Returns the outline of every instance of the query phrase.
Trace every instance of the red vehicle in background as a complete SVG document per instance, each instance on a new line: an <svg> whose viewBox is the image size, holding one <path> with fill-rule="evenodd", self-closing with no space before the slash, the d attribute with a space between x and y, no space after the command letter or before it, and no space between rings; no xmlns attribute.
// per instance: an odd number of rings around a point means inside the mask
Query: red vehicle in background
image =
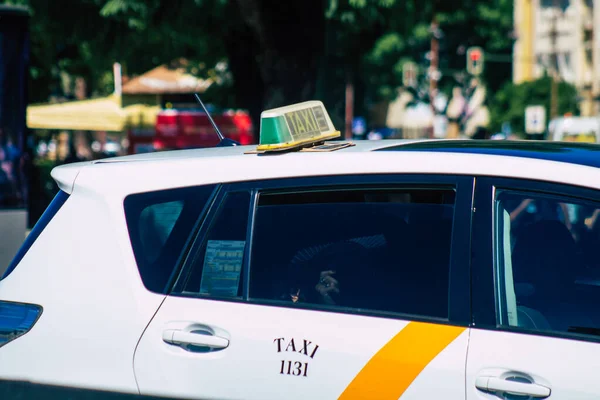
<svg viewBox="0 0 600 400"><path fill-rule="evenodd" d="M130 130L128 135L129 143L128 154L135 154L155 151L209 147L213 147L219 143L219 138L205 113L197 110L183 110L169 109L158 113L154 131ZM221 113L210 113L213 119L225 137L238 142L243 145L255 143L252 131L252 124L249 114L244 111L226 111Z"/></svg>

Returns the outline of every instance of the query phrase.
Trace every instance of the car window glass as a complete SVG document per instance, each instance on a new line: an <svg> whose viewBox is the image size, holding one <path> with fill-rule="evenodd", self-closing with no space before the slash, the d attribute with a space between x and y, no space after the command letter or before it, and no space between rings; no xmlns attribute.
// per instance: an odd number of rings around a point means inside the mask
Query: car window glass
<svg viewBox="0 0 600 400"><path fill-rule="evenodd" d="M361 189L264 194L260 195L253 230L253 243L250 274L250 298L292 303L391 312L443 318L448 318L448 294L450 251L455 195L454 189Z"/></svg>
<svg viewBox="0 0 600 400"><path fill-rule="evenodd" d="M130 195L124 201L125 214L133 251L143 283L148 290L159 293L164 293L168 282L187 243L215 188L212 184L206 186L182 188Z"/></svg>
<svg viewBox="0 0 600 400"><path fill-rule="evenodd" d="M498 308L501 325L551 332L589 334L600 335L600 315L596 306L600 303L600 263L597 256L600 245L600 208L592 203L567 198L500 190L496 198L496 251L497 285L500 294Z"/></svg>
<svg viewBox="0 0 600 400"><path fill-rule="evenodd" d="M167 239L171 233L177 220L180 216L184 205L183 201L174 201L170 202L160 203L150 205L142 210L139 221L139 227L143 258L144 256L146 261L152 263L157 259Z"/></svg>
<svg viewBox="0 0 600 400"><path fill-rule="evenodd" d="M185 277L184 294L191 294L227 298L240 296L241 290L243 260L246 243L247 228L249 213L250 192L229 192L222 203L206 235L203 239L199 248L192 254L188 276Z"/></svg>

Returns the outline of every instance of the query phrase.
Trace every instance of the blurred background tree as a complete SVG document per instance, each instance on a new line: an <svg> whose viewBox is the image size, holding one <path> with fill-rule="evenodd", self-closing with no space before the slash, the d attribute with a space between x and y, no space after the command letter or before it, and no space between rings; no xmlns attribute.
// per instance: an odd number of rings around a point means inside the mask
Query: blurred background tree
<svg viewBox="0 0 600 400"><path fill-rule="evenodd" d="M471 46L481 46L486 53L497 56L487 57L483 80L493 92L511 78L512 64L506 61L506 57L512 58L513 34L513 0L467 0L427 2L390 0L391 5L383 31L364 58L372 97L389 99L396 96L396 88L402 84L402 67L405 61L415 61L421 68L421 73L425 74L429 65L428 54L430 50L431 24L435 15L441 34L440 43L439 68L442 75L440 85L443 92L449 94L453 85L467 83L465 71L466 67L466 49ZM423 75L421 81L426 84L428 78Z"/></svg>
<svg viewBox="0 0 600 400"><path fill-rule="evenodd" d="M424 74L427 70L431 36L430 25L435 15L440 27L440 89L449 95L452 86L466 84L464 72L466 47L480 45L487 53L510 56L512 51L512 0L458 0L454 1L382 0L109 0L13 0L4 2L27 5L32 9L31 102L45 102L52 96L60 97L79 77L84 81L87 95L104 95L113 91L112 62L120 62L126 75L140 74L156 66L180 57L190 59L194 74L205 77L214 75L217 64L226 65L232 78L205 94L206 99L218 106L247 108L257 124L261 110L315 98L325 102L337 127L343 127L346 84L354 85L354 115L365 115L373 103L394 98L401 83L403 62L415 60ZM492 92L511 79L511 64L488 56L483 79ZM427 75L421 77L423 88L427 89Z"/></svg>
<svg viewBox="0 0 600 400"><path fill-rule="evenodd" d="M490 128L494 132L500 131L502 123L508 122L512 128L513 132L523 137L525 126L525 108L530 105L543 105L546 109L546 115L550 115L550 99L548 95L550 91L551 82L551 78L547 76L537 80L523 83L516 85L512 83L505 84L495 95L491 103L490 111L491 117L491 124ZM577 89L571 84L562 81L558 85L558 112L560 116L566 113L578 114L578 110Z"/></svg>

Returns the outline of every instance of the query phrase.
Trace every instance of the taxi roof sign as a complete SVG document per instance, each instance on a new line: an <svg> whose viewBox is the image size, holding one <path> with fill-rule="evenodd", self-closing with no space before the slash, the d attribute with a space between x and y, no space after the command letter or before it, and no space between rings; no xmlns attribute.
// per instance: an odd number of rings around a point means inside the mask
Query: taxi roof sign
<svg viewBox="0 0 600 400"><path fill-rule="evenodd" d="M261 113L260 134L260 141L256 151L279 151L302 147L340 137L341 133L335 129L325 108L321 101L308 101L292 105L264 111Z"/></svg>

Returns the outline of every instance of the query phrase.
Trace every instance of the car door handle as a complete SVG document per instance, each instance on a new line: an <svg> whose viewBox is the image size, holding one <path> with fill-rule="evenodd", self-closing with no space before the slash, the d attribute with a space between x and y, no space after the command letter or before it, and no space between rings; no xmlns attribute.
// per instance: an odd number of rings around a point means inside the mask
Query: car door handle
<svg viewBox="0 0 600 400"><path fill-rule="evenodd" d="M521 382L508 380L496 377L490 377L484 376L476 378L475 386L479 389L484 391L499 392L516 395L528 396L535 398L544 398L549 397L551 392L550 388L538 384Z"/></svg>
<svg viewBox="0 0 600 400"><path fill-rule="evenodd" d="M229 345L229 340L225 338L205 333L198 333L172 329L168 329L163 331L162 337L164 342L180 346L187 345L206 347L217 350L227 348Z"/></svg>

